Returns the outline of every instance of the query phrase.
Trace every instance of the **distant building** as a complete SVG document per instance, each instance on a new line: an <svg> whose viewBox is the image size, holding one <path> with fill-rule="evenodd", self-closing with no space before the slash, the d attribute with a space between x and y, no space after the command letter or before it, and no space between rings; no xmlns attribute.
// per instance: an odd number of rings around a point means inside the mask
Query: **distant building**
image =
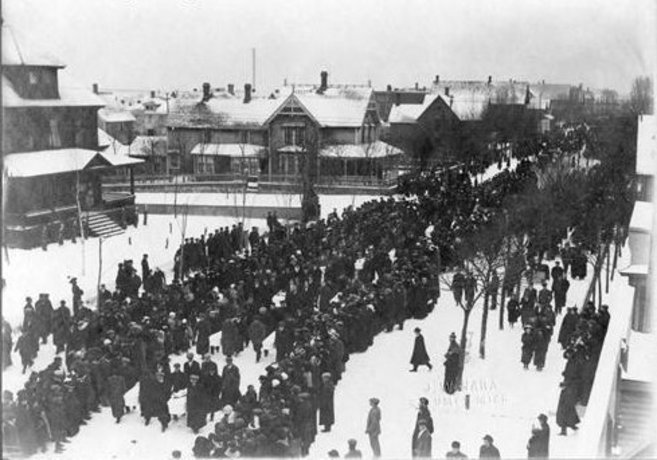
<svg viewBox="0 0 657 460"><path fill-rule="evenodd" d="M87 233L96 234L90 214L117 211L123 213L124 220L130 220L134 214L134 194L104 194L101 190L102 174L140 162L124 156L106 156L101 153L98 145L96 113L104 102L91 92L59 85L59 72L65 65L55 58L37 51L23 40L19 43L15 32L7 26L2 26L3 153L5 193L3 221L6 241L9 246L32 247L80 232L80 222Z"/></svg>

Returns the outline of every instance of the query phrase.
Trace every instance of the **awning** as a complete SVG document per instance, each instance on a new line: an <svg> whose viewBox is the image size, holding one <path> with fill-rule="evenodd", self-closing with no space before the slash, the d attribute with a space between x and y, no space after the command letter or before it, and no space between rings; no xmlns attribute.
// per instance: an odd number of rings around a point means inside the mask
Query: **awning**
<svg viewBox="0 0 657 460"><path fill-rule="evenodd" d="M191 155L224 156L233 157L233 158L238 157L240 158L245 157L255 158L263 156L266 152L266 150L264 146L252 144L241 144L233 143L223 144L201 143L196 145L195 145L191 152Z"/></svg>
<svg viewBox="0 0 657 460"><path fill-rule="evenodd" d="M648 276L648 264L642 264L640 265L631 265L625 268L619 270L620 274L625 276L636 275L641 275Z"/></svg>
<svg viewBox="0 0 657 460"><path fill-rule="evenodd" d="M403 154L401 150L393 146L382 141L376 141L369 144L356 144L334 145L327 146L321 149L320 156L325 158L362 159L382 158L395 156Z"/></svg>
<svg viewBox="0 0 657 460"><path fill-rule="evenodd" d="M119 154L115 154L104 152L101 155L110 162L112 166L118 167L123 166L128 166L132 165L141 164L145 162L143 159L136 158L125 155Z"/></svg>
<svg viewBox="0 0 657 460"><path fill-rule="evenodd" d="M74 148L69 149L61 149L11 154L4 156L4 166L5 174L9 177L31 177L79 171L96 167L105 167L112 166L111 162L105 158L99 153L93 150Z"/></svg>

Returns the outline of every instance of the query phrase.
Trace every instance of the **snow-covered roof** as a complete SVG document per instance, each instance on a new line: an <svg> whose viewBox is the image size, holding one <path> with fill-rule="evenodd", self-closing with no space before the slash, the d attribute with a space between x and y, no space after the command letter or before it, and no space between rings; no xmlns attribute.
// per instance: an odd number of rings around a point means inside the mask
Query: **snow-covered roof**
<svg viewBox="0 0 657 460"><path fill-rule="evenodd" d="M70 148L68 149L63 149L39 151L25 153L9 154L4 157L4 165L5 171L8 177L30 177L84 170L92 160L100 158L100 162L105 162L109 165L109 161L104 159L97 151L78 148Z"/></svg>
<svg viewBox="0 0 657 460"><path fill-rule="evenodd" d="M390 111L388 122L391 123L415 123L422 115L429 106L441 96L433 94L435 95L428 95L424 98L424 102L421 104L407 104L393 105Z"/></svg>
<svg viewBox="0 0 657 460"><path fill-rule="evenodd" d="M637 147L636 174L645 175L654 176L657 168L657 116L653 115L640 115L638 122Z"/></svg>
<svg viewBox="0 0 657 460"><path fill-rule="evenodd" d="M200 102L196 99L179 99L170 110L168 121L168 125L174 127L183 127L200 128L209 127L213 128L226 127L262 127L266 121L282 102L278 99L255 98L245 104L242 99L232 98L214 97L205 102Z"/></svg>
<svg viewBox="0 0 657 460"><path fill-rule="evenodd" d="M653 203L640 201L635 201L634 207L630 223L630 231L634 230L634 231L642 233L652 233L653 215Z"/></svg>
<svg viewBox="0 0 657 460"><path fill-rule="evenodd" d="M116 110L105 108L98 110L98 115L100 118L102 120L109 123L130 122L137 121L133 114L126 110Z"/></svg>
<svg viewBox="0 0 657 460"><path fill-rule="evenodd" d="M382 141L377 141L367 144L358 144L330 145L322 148L319 154L321 157L359 159L380 158L404 154L401 150L393 146Z"/></svg>
<svg viewBox="0 0 657 460"><path fill-rule="evenodd" d="M15 108L36 107L71 107L78 106L101 107L105 105L103 101L89 90L76 87L60 86L59 91L59 98L55 99L26 99L21 97L14 89L12 84L4 75L2 78L2 103L3 107Z"/></svg>
<svg viewBox="0 0 657 460"><path fill-rule="evenodd" d="M246 144L228 143L224 144L200 143L195 145L191 152L192 155L224 156L233 157L259 157L267 151L264 146L252 144Z"/></svg>
<svg viewBox="0 0 657 460"><path fill-rule="evenodd" d="M1 34L2 42L2 65L13 66L23 65L28 66L42 66L62 68L66 66L62 61L30 42L30 40L14 28L8 25L3 25Z"/></svg>
<svg viewBox="0 0 657 460"><path fill-rule="evenodd" d="M329 87L324 93L320 94L314 91L302 92L295 92L294 95L318 123L323 127L358 127L362 125L373 93L371 88L350 87L342 88L335 88Z"/></svg>
<svg viewBox="0 0 657 460"><path fill-rule="evenodd" d="M137 136L130 145L126 145L121 143L102 129L98 127L98 143L101 148L105 149L104 154L111 155L120 155L126 157L146 157L154 155L166 155L167 136Z"/></svg>

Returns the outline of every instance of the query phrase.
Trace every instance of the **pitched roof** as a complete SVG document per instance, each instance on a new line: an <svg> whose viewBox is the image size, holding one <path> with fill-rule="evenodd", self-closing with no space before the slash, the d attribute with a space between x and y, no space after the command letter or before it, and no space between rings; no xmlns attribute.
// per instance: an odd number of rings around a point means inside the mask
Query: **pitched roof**
<svg viewBox="0 0 657 460"><path fill-rule="evenodd" d="M98 144L104 151L103 153L109 156L114 155L129 157L148 157L154 155L167 155L167 136L137 136L130 145L126 145L121 143L102 129L98 127Z"/></svg>
<svg viewBox="0 0 657 460"><path fill-rule="evenodd" d="M13 66L21 65L32 66L42 66L62 68L65 67L62 61L47 52L44 51L34 44L30 43L29 39L13 28L8 25L2 25L1 39L2 43L2 65Z"/></svg>
<svg viewBox="0 0 657 460"><path fill-rule="evenodd" d="M100 107L105 105L103 101L89 90L83 89L76 87L60 86L59 91L59 98L55 99L26 99L21 97L14 89L10 81L4 75L2 78L2 103L3 107L23 108L28 107L70 107L77 106Z"/></svg>
<svg viewBox="0 0 657 460"><path fill-rule="evenodd" d="M382 141L377 141L367 144L355 144L333 145L329 145L322 148L319 153L320 157L352 159L357 159L380 158L404 154L401 150L395 147Z"/></svg>
<svg viewBox="0 0 657 460"><path fill-rule="evenodd" d="M253 98L249 103L244 103L242 99L234 98L217 98L213 97L209 101L201 102L197 99L178 99L170 110L168 118L168 125L174 127L206 128L229 127L262 127L266 121L281 103L280 99Z"/></svg>
<svg viewBox="0 0 657 460"><path fill-rule="evenodd" d="M657 167L657 116L653 115L641 115L638 120L637 147L636 174L643 175L655 176Z"/></svg>
<svg viewBox="0 0 657 460"><path fill-rule="evenodd" d="M343 88L336 88L330 87L322 95L314 91L302 92L295 92L294 95L299 101L317 121L323 127L357 127L361 126L364 120L373 92L371 88L353 88L349 87Z"/></svg>
<svg viewBox="0 0 657 460"><path fill-rule="evenodd" d="M121 122L133 122L137 120L132 113L126 110L115 110L107 108L103 108L98 111L98 115L100 119L106 122L112 123Z"/></svg>
<svg viewBox="0 0 657 460"><path fill-rule="evenodd" d="M429 106L433 103L442 96L435 94L429 94L424 99L423 103L419 104L407 104L393 105L390 111L389 117L388 119L389 123L416 123Z"/></svg>
<svg viewBox="0 0 657 460"><path fill-rule="evenodd" d="M108 160L103 158L97 151L78 148L70 148L68 149L62 149L39 151L23 153L9 154L4 157L4 166L7 176L12 177L30 177L63 173L82 170L92 163L93 160L103 163L107 166L111 164Z"/></svg>
<svg viewBox="0 0 657 460"><path fill-rule="evenodd" d="M192 155L224 156L235 157L259 157L265 153L266 149L264 146L252 144L242 144L230 143L222 144L200 143L195 145L191 152Z"/></svg>

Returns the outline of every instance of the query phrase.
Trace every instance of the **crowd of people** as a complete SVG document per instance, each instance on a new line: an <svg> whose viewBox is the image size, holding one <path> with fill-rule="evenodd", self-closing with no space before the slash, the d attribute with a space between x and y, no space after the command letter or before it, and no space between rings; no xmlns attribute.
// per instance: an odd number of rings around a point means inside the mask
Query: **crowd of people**
<svg viewBox="0 0 657 460"><path fill-rule="evenodd" d="M63 300L55 310L45 294L33 308L29 301L18 345L25 370L29 369L41 342L51 334L59 355L44 371L32 372L24 388L14 395L6 391L3 397L5 431L26 455L46 448L48 440L54 440L57 452L101 406L110 406L118 424L127 410L124 395L139 382L139 409L146 425L155 417L166 431L172 418L169 406L173 393L185 391L187 424L196 435L219 414L210 434L196 437L192 451L196 457L283 457L307 455L321 425L328 432L335 421L333 395L351 353L365 351L378 333L403 327L406 318L424 319L432 310L439 293L439 272L458 263L453 253L454 239L466 229L474 229L488 218L487 209L500 205L506 194L517 192L532 173L529 161L521 161L515 172L505 171L492 180L473 187L467 170L447 170L424 177L422 184L407 183L400 186L407 199L382 198L308 224L283 227L272 214L267 220L268 232L246 231L241 224L185 240L175 255L174 279L168 285L161 270L151 271L146 255L141 264L141 277L130 259L118 265L114 292L102 287L97 311L82 302L82 292L72 279L73 313ZM275 361L259 379L259 391L249 384L245 392L232 357L251 344L259 361L265 339L273 332ZM523 296L522 323L551 336L555 317L541 295L543 291ZM446 359L454 365L446 372L445 391L454 392L461 352L453 335ZM427 450L428 422L419 420L413 439L413 456L423 457ZM581 343L595 335L588 325L573 331L575 356L582 357ZM183 367L171 365L171 356L186 352L193 346L202 363L189 356ZM380 454L376 424L367 425L373 452ZM546 349L534 346L533 355L537 369L543 367ZM213 358L220 351L227 361L220 375ZM221 347L210 346L210 335L221 331ZM435 226L432 235L424 236L427 225ZM422 355L412 365L429 364ZM10 365L10 356L3 355L3 366ZM466 297L471 293L466 278L464 288ZM591 346L583 348L592 357Z"/></svg>

